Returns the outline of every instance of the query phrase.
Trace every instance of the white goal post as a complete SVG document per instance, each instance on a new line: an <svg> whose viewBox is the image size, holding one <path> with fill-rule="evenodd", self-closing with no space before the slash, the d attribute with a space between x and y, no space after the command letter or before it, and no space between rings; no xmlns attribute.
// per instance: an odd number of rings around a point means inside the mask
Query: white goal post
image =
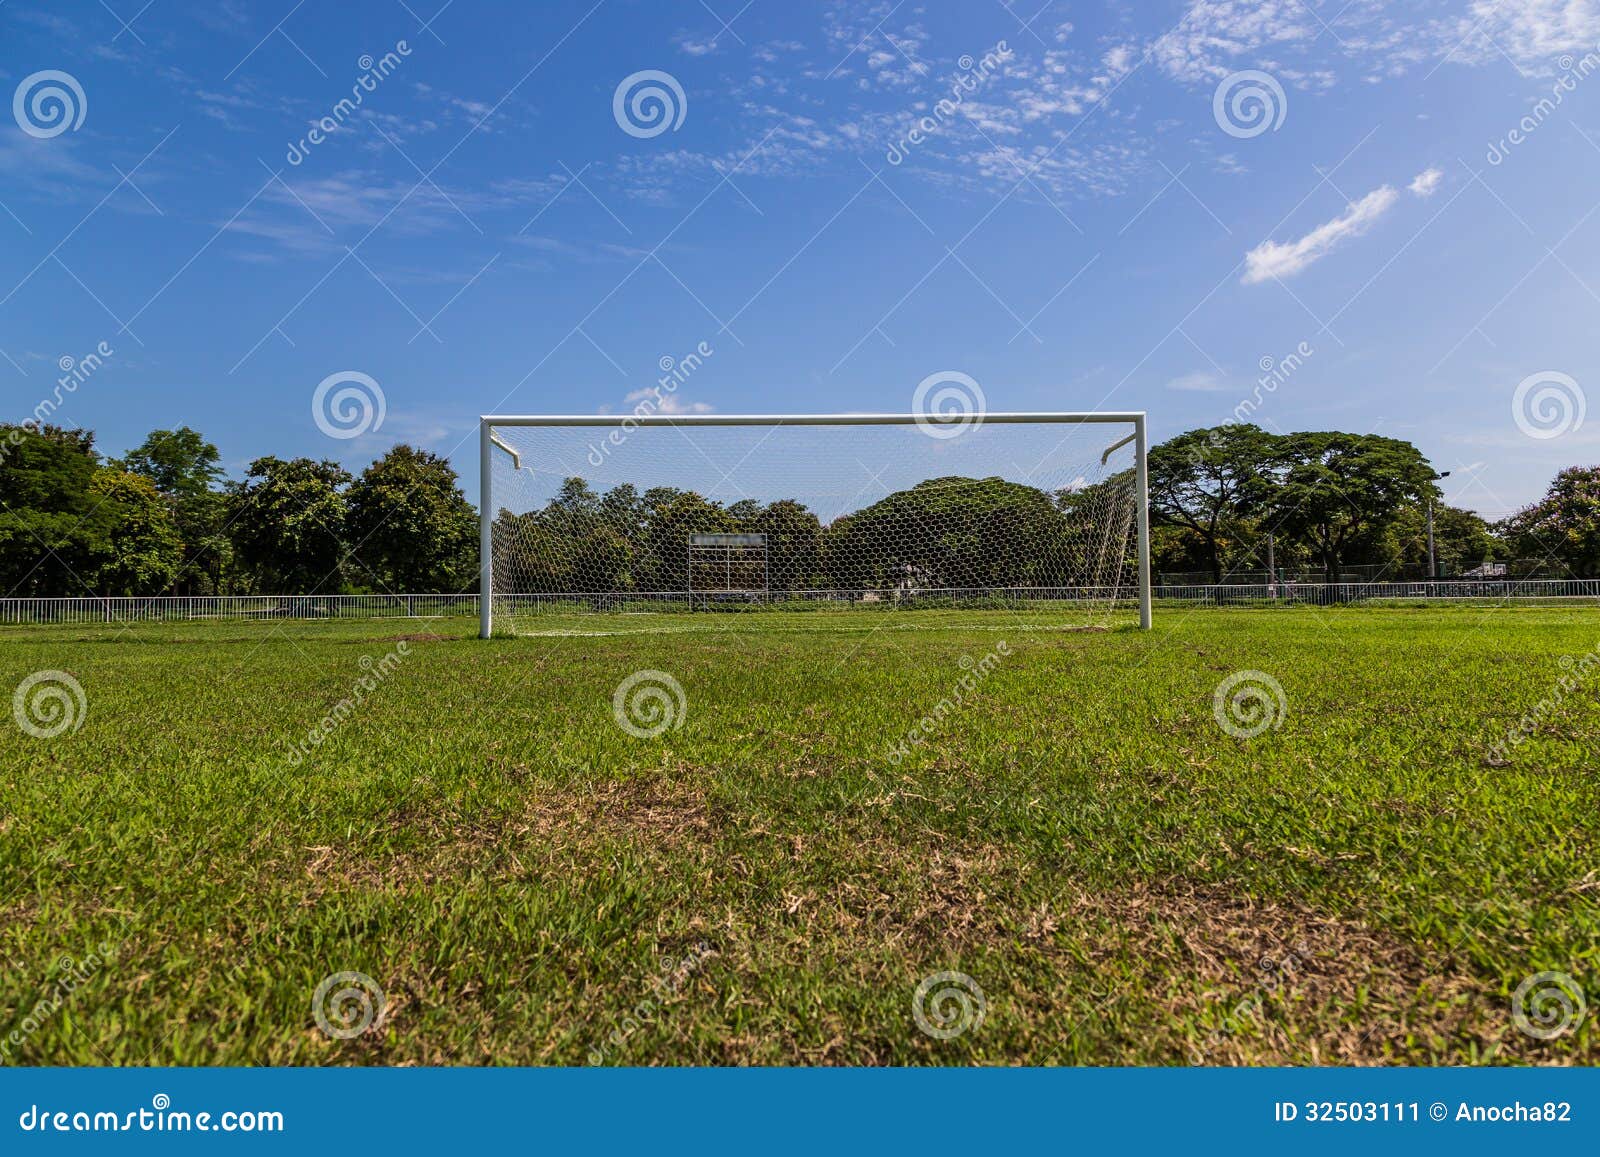
<svg viewBox="0 0 1600 1157"><path fill-rule="evenodd" d="M1146 415L1141 412L1096 412L747 415L634 413L618 415L487 415L480 418L480 636L542 613L858 608L893 610L950 607L1078 607L1101 617L1136 598L1139 626L1152 626Z"/></svg>

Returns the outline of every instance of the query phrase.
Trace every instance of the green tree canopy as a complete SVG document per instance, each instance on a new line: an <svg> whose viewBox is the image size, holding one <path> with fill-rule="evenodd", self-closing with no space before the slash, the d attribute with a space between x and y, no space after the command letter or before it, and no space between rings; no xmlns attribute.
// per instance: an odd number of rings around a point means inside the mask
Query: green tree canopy
<svg viewBox="0 0 1600 1157"><path fill-rule="evenodd" d="M341 565L347 508L343 490L352 477L335 462L298 458L289 461L269 456L252 461L245 481L233 488L228 501L229 526L237 558L252 586L266 593L338 593L342 588Z"/></svg>
<svg viewBox="0 0 1600 1157"><path fill-rule="evenodd" d="M1262 514L1270 502L1273 481L1268 471L1278 440L1276 436L1246 422L1190 431L1152 448L1148 456L1151 521L1186 530L1199 545L1214 581L1221 581L1230 551L1246 538L1254 520Z"/></svg>
<svg viewBox="0 0 1600 1157"><path fill-rule="evenodd" d="M354 580L384 592L454 592L473 589L477 575L477 516L460 489L456 473L446 458L402 443L368 466L344 495L349 509L346 524L350 553L355 562Z"/></svg>
<svg viewBox="0 0 1600 1157"><path fill-rule="evenodd" d="M1600 574L1600 466L1567 468L1558 474L1541 500L1506 519L1498 529L1519 557L1560 562L1577 577L1594 577Z"/></svg>
<svg viewBox="0 0 1600 1157"><path fill-rule="evenodd" d="M1419 450L1409 442L1376 435L1321 432L1292 434L1277 440L1271 466L1278 478L1269 515L1274 525L1304 540L1330 581L1336 581L1342 564L1357 547L1374 552L1385 526L1405 507L1438 495L1434 470Z"/></svg>
<svg viewBox="0 0 1600 1157"><path fill-rule="evenodd" d="M174 431L158 429L151 432L140 446L130 451L121 461L122 469L148 478L160 493L172 496L195 497L213 491L222 476L217 448L197 432L185 425Z"/></svg>
<svg viewBox="0 0 1600 1157"><path fill-rule="evenodd" d="M116 597L168 594L183 564L183 542L168 504L149 478L111 467L100 470L91 481L91 496L115 511L114 521L101 552L94 582L99 593Z"/></svg>
<svg viewBox="0 0 1600 1157"><path fill-rule="evenodd" d="M23 596L87 595L96 593L93 584L100 561L110 549L110 536L118 516L117 507L95 495L90 489L99 465L92 432L47 426L0 425L0 593Z"/></svg>

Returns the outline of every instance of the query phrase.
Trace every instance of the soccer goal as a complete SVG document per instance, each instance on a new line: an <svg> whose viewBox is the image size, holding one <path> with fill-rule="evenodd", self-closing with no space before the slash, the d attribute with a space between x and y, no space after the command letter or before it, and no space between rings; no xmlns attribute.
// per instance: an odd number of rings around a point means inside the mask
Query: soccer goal
<svg viewBox="0 0 1600 1157"><path fill-rule="evenodd" d="M1151 626L1145 414L1065 413L761 415L486 416L481 419L481 633L522 633L550 615L790 611L916 612L943 609L1047 610L1087 625L1108 623L1119 611Z"/></svg>

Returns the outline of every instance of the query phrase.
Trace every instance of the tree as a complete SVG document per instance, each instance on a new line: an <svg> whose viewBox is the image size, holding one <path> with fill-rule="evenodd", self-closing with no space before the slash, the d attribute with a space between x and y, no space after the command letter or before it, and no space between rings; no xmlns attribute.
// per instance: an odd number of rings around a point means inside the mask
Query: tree
<svg viewBox="0 0 1600 1157"><path fill-rule="evenodd" d="M224 531L225 497L217 485L222 477L217 447L186 425L174 430L154 430L121 460L122 469L148 479L166 500L183 543L183 563L173 583L174 593L206 595L222 592L232 560L232 544Z"/></svg>
<svg viewBox="0 0 1600 1157"><path fill-rule="evenodd" d="M1153 522L1186 529L1198 540L1214 582L1221 582L1226 559L1270 501L1271 480L1265 469L1272 457L1277 437L1249 423L1237 423L1213 428L1191 430L1151 449L1148 460L1150 509Z"/></svg>
<svg viewBox="0 0 1600 1157"><path fill-rule="evenodd" d="M799 590L823 585L822 564L822 527L817 517L802 504L793 500L784 499L769 503L753 521L753 531L767 536L768 583L772 590Z"/></svg>
<svg viewBox="0 0 1600 1157"><path fill-rule="evenodd" d="M0 592L21 596L56 596L94 593L92 582L101 560L110 548L110 536L118 515L115 506L100 500L90 489L99 465L92 432L45 426L0 425Z"/></svg>
<svg viewBox="0 0 1600 1157"><path fill-rule="evenodd" d="M1566 468L1556 476L1543 499L1511 516L1500 525L1499 530L1516 554L1525 558L1559 561L1573 576L1586 577L1600 576L1600 466Z"/></svg>
<svg viewBox="0 0 1600 1157"><path fill-rule="evenodd" d="M1416 447L1405 441L1374 435L1322 432L1293 434L1278 440L1272 466L1279 476L1270 516L1274 525L1302 540L1322 565L1328 582L1337 581L1342 563L1358 548L1373 553L1384 528L1403 508L1420 504L1429 496L1438 497L1434 469Z"/></svg>
<svg viewBox="0 0 1600 1157"><path fill-rule="evenodd" d="M689 537L697 533L731 533L739 530L736 521L720 504L706 499L696 493L654 488L644 495L647 511L642 534L645 557L640 560L640 589L656 591L686 591L689 587Z"/></svg>
<svg viewBox="0 0 1600 1157"><path fill-rule="evenodd" d="M1473 512L1437 502L1434 507L1435 554L1440 576L1448 577L1504 555L1504 548L1485 521ZM1373 560L1384 565L1386 574L1396 577L1423 577L1428 575L1426 506L1406 506L1397 512L1385 528L1378 557Z"/></svg>
<svg viewBox="0 0 1600 1157"><path fill-rule="evenodd" d="M1026 586L1063 570L1058 561L1068 548L1066 520L1050 496L1036 488L993 477L982 479L947 477L925 481L834 522L825 537L826 567L835 586L890 589L905 581L919 587Z"/></svg>
<svg viewBox="0 0 1600 1157"><path fill-rule="evenodd" d="M220 456L216 447L191 428L182 426L175 431L157 429L151 432L140 446L130 451L120 462L122 470L148 478L159 493L170 496L195 497L213 492L223 473L218 463Z"/></svg>
<svg viewBox="0 0 1600 1157"><path fill-rule="evenodd" d="M446 458L401 443L366 468L345 494L348 510L346 524L351 554L357 564L355 578L382 591L400 593L427 592L451 593L473 589L477 576L477 516L460 489L456 473Z"/></svg>
<svg viewBox="0 0 1600 1157"><path fill-rule="evenodd" d="M286 461L269 455L251 462L245 482L234 486L227 501L230 531L239 562L256 590L269 593L337 593L341 588L341 565L346 503L342 490L352 477L335 462L299 458Z"/></svg>
<svg viewBox="0 0 1600 1157"><path fill-rule="evenodd" d="M99 470L90 485L91 496L114 511L115 519L99 557L93 584L100 593L112 596L140 596L166 593L178 575L183 562L183 542L167 503L148 478L112 467Z"/></svg>

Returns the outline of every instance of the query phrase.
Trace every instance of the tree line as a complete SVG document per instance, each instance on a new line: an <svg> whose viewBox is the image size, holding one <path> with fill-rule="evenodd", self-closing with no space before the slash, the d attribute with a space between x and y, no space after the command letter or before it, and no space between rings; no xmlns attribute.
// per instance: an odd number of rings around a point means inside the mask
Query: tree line
<svg viewBox="0 0 1600 1157"><path fill-rule="evenodd" d="M250 594L254 593L457 592L477 589L477 517L446 458L402 444L394 447L355 477L333 461L267 456L252 460L242 481L224 480L217 447L189 427L155 431L122 458L99 455L91 431L29 425L0 427L0 594L12 596Z"/></svg>
<svg viewBox="0 0 1600 1157"><path fill-rule="evenodd" d="M217 448L193 429L157 430L120 458L99 454L91 431L28 424L0 426L0 596L472 592L477 587L477 515L446 458L400 443L354 475L334 461L266 456L251 461L242 479L225 479ZM495 532L504 567L528 590L679 590L686 583L690 534L751 531L767 535L766 579L773 590L913 586L1047 586L1132 537L1104 524L1126 514L1126 474L1090 487L1049 492L1001 479L935 478L824 524L798 501L717 503L689 490L619 486L598 494L581 478L568 479L542 510L496 513ZM1425 510L1432 500L1439 571L1452 575L1493 560L1536 559L1553 574L1600 575L1600 466L1563 469L1544 498L1496 525L1440 501L1437 472L1416 447L1400 439L1335 432L1275 434L1244 423L1189 431L1151 449L1149 466L1153 561L1156 571L1202 571L1218 581L1235 572L1264 570L1269 540L1278 567L1337 576L1350 565L1376 567L1398 578L1426 574Z"/></svg>
<svg viewBox="0 0 1600 1157"><path fill-rule="evenodd" d="M1269 549L1279 570L1315 572L1334 582L1347 567L1362 566L1396 579L1427 577L1427 509L1433 507L1435 555L1440 576L1457 575L1489 563L1519 560L1554 578L1600 576L1600 466L1563 469L1542 500L1493 525L1470 511L1443 504L1436 469L1411 442L1377 435L1336 432L1271 433L1246 422L1186 432L1151 449L1149 462L1153 562L1158 571L1201 571L1217 582L1232 573L1266 570Z"/></svg>
<svg viewBox="0 0 1600 1157"><path fill-rule="evenodd" d="M678 592L718 585L718 563L702 561L703 575L692 577L691 545L694 535L760 534L765 540L758 559L742 558L737 587L777 591L1078 585L1090 570L1123 565L1123 558L1093 557L1113 542L1120 557L1132 510L1128 501L1104 503L1109 517L1123 520L1118 536L1094 520L1073 517L1092 496L1072 491L1049 492L998 478L932 478L824 524L815 513L791 498L764 503L748 498L725 505L674 487L654 487L641 492L626 482L599 494L582 478L568 478L544 508L518 513L501 509L494 520L495 562L501 586L532 593Z"/></svg>

